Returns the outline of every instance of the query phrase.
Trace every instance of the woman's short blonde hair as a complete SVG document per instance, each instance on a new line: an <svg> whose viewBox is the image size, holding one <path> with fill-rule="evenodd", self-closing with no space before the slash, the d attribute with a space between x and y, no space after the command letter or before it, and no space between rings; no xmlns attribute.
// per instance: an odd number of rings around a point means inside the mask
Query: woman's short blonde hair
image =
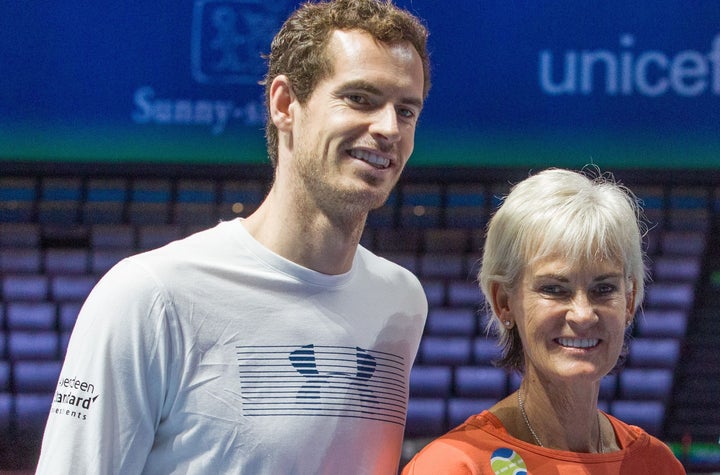
<svg viewBox="0 0 720 475"><path fill-rule="evenodd" d="M628 283L635 293L635 311L643 300L645 281L647 277L642 241L646 228L642 216L642 211L634 194L608 173L601 173L596 167L587 167L579 172L561 169L547 169L514 185L488 224L483 256L478 278L486 302L491 302L491 285L495 282L509 290L515 289L522 277L524 270L535 262L544 258L560 256L582 264L602 260L622 263ZM501 324L491 305L486 305L491 313L487 330L496 330L503 350L502 358L497 362L498 366L523 372L524 368L524 354L517 328L507 329Z"/></svg>

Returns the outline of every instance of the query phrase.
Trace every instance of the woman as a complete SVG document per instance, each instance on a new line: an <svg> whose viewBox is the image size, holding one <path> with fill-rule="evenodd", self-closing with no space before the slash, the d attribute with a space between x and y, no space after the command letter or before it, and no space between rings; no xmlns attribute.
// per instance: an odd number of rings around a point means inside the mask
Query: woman
<svg viewBox="0 0 720 475"><path fill-rule="evenodd" d="M606 175L592 179L574 171L550 169L519 182L511 191L489 224L479 281L492 313L491 324L498 334L503 351L499 366L520 372L523 378L518 390L489 409L475 416L422 449L404 469L403 475L438 474L557 474L572 473L595 474L684 474L684 469L665 444L643 431L598 410L599 383L623 358L626 330L643 298L645 274L640 213L633 194Z"/></svg>

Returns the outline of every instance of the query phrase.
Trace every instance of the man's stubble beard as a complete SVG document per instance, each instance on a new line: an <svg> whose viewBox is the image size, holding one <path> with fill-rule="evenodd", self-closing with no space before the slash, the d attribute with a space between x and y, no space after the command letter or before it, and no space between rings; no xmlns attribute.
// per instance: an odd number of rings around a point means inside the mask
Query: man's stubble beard
<svg viewBox="0 0 720 475"><path fill-rule="evenodd" d="M307 202L298 203L301 209L318 209L330 219L334 224L343 228L354 228L360 223L364 225L368 213L372 210L382 207L387 200L392 189L381 195L372 189L381 181L370 174L363 177L354 177L366 182L364 189L341 187L337 178L329 178L326 170L321 167L317 159L306 155L298 157L296 162L298 181L295 185L302 188L297 195Z"/></svg>

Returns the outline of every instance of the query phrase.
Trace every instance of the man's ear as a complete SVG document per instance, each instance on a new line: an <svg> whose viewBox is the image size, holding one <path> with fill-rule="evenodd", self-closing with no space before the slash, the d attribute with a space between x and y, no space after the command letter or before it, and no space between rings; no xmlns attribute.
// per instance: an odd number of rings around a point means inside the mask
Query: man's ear
<svg viewBox="0 0 720 475"><path fill-rule="evenodd" d="M269 100L270 115L273 122L279 131L290 131L293 121L293 111L291 106L296 100L289 78L284 75L279 75L273 79L270 89Z"/></svg>

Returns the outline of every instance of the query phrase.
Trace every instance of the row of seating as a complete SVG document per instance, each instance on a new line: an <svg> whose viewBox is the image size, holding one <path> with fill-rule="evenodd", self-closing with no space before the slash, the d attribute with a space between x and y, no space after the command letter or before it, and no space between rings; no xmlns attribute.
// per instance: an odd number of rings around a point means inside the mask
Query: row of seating
<svg viewBox="0 0 720 475"><path fill-rule="evenodd" d="M406 429L407 443L412 443L412 439L417 438L425 441L429 435L441 434L463 422L471 416L489 408L498 401L494 398L428 398L414 397L409 402ZM665 413L665 405L662 401L644 400L623 400L617 399L610 402L600 400L598 405L601 410L612 414L624 421L642 427L650 433L657 436L661 435Z"/></svg>
<svg viewBox="0 0 720 475"><path fill-rule="evenodd" d="M468 333L462 336L438 336L430 329L425 333L419 349L418 360L419 364L458 366L472 364L491 366L496 359L500 356L499 349L495 341L484 336L479 336L475 333ZM640 368L664 368L673 369L679 360L681 347L681 337L667 337L663 338L643 337L632 337L629 347L627 358L627 365Z"/></svg>
<svg viewBox="0 0 720 475"><path fill-rule="evenodd" d="M211 179L179 177L175 178L121 177L102 178L71 176L67 177L49 176L32 177L24 176L0 176L0 201L32 202L37 201L117 202L210 202L229 201L237 197L257 201L263 197L269 177L246 179ZM510 183L499 180L494 183L431 183L403 182L399 187L404 203L421 206L437 207L479 206L489 202L494 206L498 204L499 198L509 190ZM705 207L713 197L706 188L698 186L678 185L669 187L658 184L631 186L632 190L641 200L645 209L699 209Z"/></svg>
<svg viewBox="0 0 720 475"><path fill-rule="evenodd" d="M516 373L510 373L500 368L479 364L465 366L429 365L418 364L412 368L410 389L412 397L434 397L449 398L453 397L498 399L516 390L520 384L520 376ZM610 374L601 380L600 399L611 401L615 399L641 399L667 401L672 386L673 368L645 368L629 367L616 374Z"/></svg>
<svg viewBox="0 0 720 475"><path fill-rule="evenodd" d="M262 200L267 184L262 180L147 179L52 177L47 178L8 177L0 179L0 222L32 222L66 224L78 223L191 224L204 225L254 209ZM372 227L431 228L440 227L482 229L490 212L509 189L509 184L428 184L404 183L391 196L387 206L371 214L368 224ZM634 190L640 198L651 221L669 229L706 231L708 209L713 198L706 189L699 187L672 187L669 191L660 186L642 186Z"/></svg>
<svg viewBox="0 0 720 475"><path fill-rule="evenodd" d="M66 247L87 247L91 249L110 248L143 249L175 239L210 226L219 221L215 220L207 225L184 225L152 224L136 225L125 223L57 226L37 223L14 223L0 222L0 249L11 248L29 248L44 249L50 247L59 247L63 239L67 241ZM361 240L361 244L382 254L431 259L436 255L480 254L483 244L484 228L471 229L453 228L401 229L368 227ZM646 235L648 254L652 256L697 256L705 248L706 232L697 230L678 230L655 228ZM229 217L243 216L244 212Z"/></svg>
<svg viewBox="0 0 720 475"><path fill-rule="evenodd" d="M260 202L265 183L258 181L160 179L20 178L0 178L0 431L7 424L42 423L46 417L69 336L82 301L99 277L124 256L159 246L223 219L246 215ZM430 305L427 325L411 378L408 435L425 437L437 435L486 407L517 387L519 378L491 366L499 351L494 341L484 336L485 322L482 297L475 279L488 216L510 186L506 184L424 184L404 183L391 196L387 206L371 213L361 244L411 270L420 277ZM702 188L649 186L636 189L653 224L647 236L653 276L641 316L635 322L627 369L603 380L602 407L655 433L661 429L664 406L672 384L673 369L679 357L705 246L710 199L720 211L720 189L711 193ZM638 409L629 417L621 416L628 407Z"/></svg>
<svg viewBox="0 0 720 475"><path fill-rule="evenodd" d="M446 336L463 336L481 334L487 326L487 320L484 312L471 307L454 307L430 306L425 329L427 335ZM687 313L681 309L655 308L641 309L635 320L634 335L641 338L682 338L685 334L688 318Z"/></svg>

